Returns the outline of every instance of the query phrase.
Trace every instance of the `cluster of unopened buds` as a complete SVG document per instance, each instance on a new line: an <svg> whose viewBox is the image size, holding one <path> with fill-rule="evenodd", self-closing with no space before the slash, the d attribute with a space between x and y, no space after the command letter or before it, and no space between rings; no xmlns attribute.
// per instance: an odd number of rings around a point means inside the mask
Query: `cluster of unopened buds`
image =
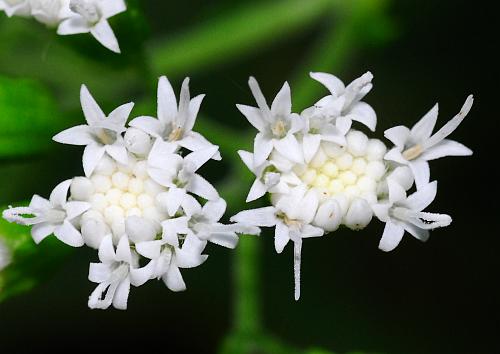
<svg viewBox="0 0 500 354"><path fill-rule="evenodd" d="M198 267L208 258L203 253L208 241L229 248L234 248L238 241L237 233L258 234L258 228L245 226L237 223L228 225L219 222L226 209L226 203L211 184L196 172L209 160L220 160L218 146L213 145L201 135L192 131L204 94L191 99L187 79L183 82L178 105L171 85L165 76L159 79L157 118L144 116L135 118L125 127L134 103L121 105L106 116L84 85L81 89L81 103L87 124L74 127L57 134L53 139L60 143L85 146L83 158L84 177L77 177L64 181L55 187L48 200L34 194L28 207L9 208L2 213L6 220L24 225L32 225L32 237L37 244L52 234L67 245L78 247L85 245L97 249L100 263L90 263L89 280L99 284L90 297L88 304L90 308L108 308L111 304L117 309L126 309L130 285L139 286L151 279L162 279L168 288L174 291L183 291L186 287L179 269Z"/></svg>
<svg viewBox="0 0 500 354"><path fill-rule="evenodd" d="M204 95L189 98L188 78L183 82L178 104L172 87L165 76L159 79L157 117L137 117L125 126L134 103L123 104L106 116L83 85L81 91L81 103L87 124L68 129L53 137L56 142L85 146L83 157L84 177L78 177L59 183L47 200L35 194L28 207L11 207L2 213L7 221L32 226L32 237L38 243L52 234L67 245L78 247L84 245L97 249L100 263L90 263L89 279L99 284L88 300L90 308L126 308L130 285L139 286L151 279L162 279L172 291L184 291L185 285L179 269L196 267L207 259L203 252L208 241L230 248L237 246L238 234L260 234L260 227L275 227L274 247L279 254L291 240L294 246L295 299L300 298L300 274L302 241L306 238L317 237L333 232L343 225L353 230L364 229L374 217L386 224L378 247L385 252L397 247L406 231L421 242L429 239L429 230L449 225L452 217L424 211L436 197L437 181L430 181L429 161L446 156L468 156L473 152L463 145L447 138L458 126L470 110L474 99L469 95L459 113L433 134L439 111L436 105L411 128L399 126L386 130L383 135L393 144L389 149L382 141L351 127L360 123L359 128L375 131L377 119L374 109L362 100L372 87L372 74L368 72L346 86L335 76L324 73L311 73L311 77L325 86L330 93L299 114L293 113L289 85L285 83L269 107L255 79L250 77L249 84L258 106L236 105L240 111L257 130L253 152L239 151L240 157L256 177L247 198L249 202L269 194L270 205L240 212L231 218L232 225L219 223L226 210L226 204L214 187L196 172L208 161L221 159L218 148L192 129Z"/></svg>
<svg viewBox="0 0 500 354"><path fill-rule="evenodd" d="M306 238L323 236L336 230L342 225L354 230L364 229L375 215L386 226L378 247L384 251L391 251L399 244L405 232L422 241L428 240L430 229L450 225L451 216L422 211L436 198L437 181L430 182L429 161L446 156L468 156L473 152L463 145L447 138L458 126L470 110L474 99L469 95L460 112L440 129L433 133L438 114L437 104L410 129L402 125L386 130L384 135L393 145L388 149L382 140L371 138L351 126L360 123L360 127L375 131L377 120L375 110L361 99L372 89L372 75L369 71L346 86L335 76L325 73L311 73L311 77L326 87L330 93L299 114L292 112L290 88L286 82L269 107L255 79L250 77L249 85L258 106L238 105L239 110L258 131L254 141L254 152L239 151L242 161L256 176L246 201L257 199L269 193L271 206L242 211L230 219L235 222L261 227L275 227L275 249L279 254L291 240L294 246L295 299L300 298L300 270L302 241Z"/></svg>
<svg viewBox="0 0 500 354"><path fill-rule="evenodd" d="M44 24L50 27L57 27L57 33L60 35L69 35L83 33L90 33L105 47L117 53L120 52L119 45L113 31L108 22L109 18L126 11L126 5L124 0L0 0L0 10L4 11L8 17L14 16L31 17Z"/></svg>

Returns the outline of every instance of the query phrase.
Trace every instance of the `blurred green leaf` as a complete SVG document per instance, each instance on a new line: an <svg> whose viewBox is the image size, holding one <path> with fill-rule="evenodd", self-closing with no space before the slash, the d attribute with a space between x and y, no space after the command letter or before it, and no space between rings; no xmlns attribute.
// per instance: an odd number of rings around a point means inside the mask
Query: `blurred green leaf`
<svg viewBox="0 0 500 354"><path fill-rule="evenodd" d="M334 4L339 4L338 0L281 0L253 3L239 8L218 18L214 18L198 27L172 38L153 43L150 48L150 55L152 62L152 71L156 74L174 75L178 73L192 72L214 64L220 64L232 60L245 54L258 51L263 47L283 39L286 34L304 29L307 25L313 25L318 18L331 13Z"/></svg>
<svg viewBox="0 0 500 354"><path fill-rule="evenodd" d="M17 80L0 77L0 157L10 157L33 154L46 149L51 142L51 135L62 127L64 123L57 111L55 103L47 90L36 82L31 80L17 79Z"/></svg>
<svg viewBox="0 0 500 354"><path fill-rule="evenodd" d="M64 245L53 237L49 237L39 245L34 244L31 236L29 227L9 223L0 217L0 238L12 252L12 260L9 266L0 272L0 302L11 297L30 290L35 286L50 277L54 270L58 268L66 257L72 252L72 248ZM6 209L3 206L1 210Z"/></svg>

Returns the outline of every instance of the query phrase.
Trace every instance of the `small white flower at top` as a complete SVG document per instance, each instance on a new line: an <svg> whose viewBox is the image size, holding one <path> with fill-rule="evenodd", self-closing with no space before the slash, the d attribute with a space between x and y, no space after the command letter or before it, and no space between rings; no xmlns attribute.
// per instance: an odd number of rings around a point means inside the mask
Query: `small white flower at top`
<svg viewBox="0 0 500 354"><path fill-rule="evenodd" d="M91 33L103 46L116 53L120 53L119 45L114 33L108 22L109 18L127 10L126 5L124 0L0 0L0 10L2 10L10 17L15 15L27 17L32 16L38 21L50 27L58 27L57 33L61 35L67 35L85 33Z"/></svg>
<svg viewBox="0 0 500 354"><path fill-rule="evenodd" d="M449 225L452 219L447 215L422 212L436 196L436 182L430 183L423 169L429 160L448 155L469 155L471 151L458 143L445 139L458 125L469 111L472 104L472 96L468 98L460 113L439 131L431 136L437 115L437 107L424 117L411 131L403 126L390 129L384 134L396 146L388 152L386 146L381 140L370 138L361 131L355 129L351 126L359 122L374 132L377 122L377 115L370 105L361 101L372 88L372 74L367 72L347 86L335 76L325 73L310 73L313 79L320 82L330 91L330 95L324 97L298 115L291 111L290 89L286 82L270 110L254 78L250 78L250 86L260 108L238 105L239 109L258 131L255 139L253 152L239 151L240 157L256 178L248 194L247 201L255 200L269 193L271 206L242 211L230 219L248 227L275 227L275 249L280 254L291 239L294 244L295 299L300 298L300 265L302 242L305 238L322 236L337 230L342 224L353 230L361 230L370 223L374 215L387 225L379 247L385 251L393 250L399 243L405 230L418 239L424 241L428 239L430 229ZM417 190L407 198L406 191L411 190L415 182Z"/></svg>
<svg viewBox="0 0 500 354"><path fill-rule="evenodd" d="M106 308L111 305L120 309L126 308L130 285L139 286L151 279L162 279L168 288L174 291L180 291L186 288L180 269L198 267L208 258L203 252L207 243L211 242L229 248L235 248L238 241L237 233L256 234L261 230L255 227L237 224L226 225L219 222L226 210L226 204L217 191L198 171L208 161L219 158L218 146L212 144L203 137L203 144L188 146L195 151L190 151L179 142L183 138L197 136L192 130L201 99L196 104L196 110L188 112L190 122L177 140L171 141L153 132L126 126L127 119L133 107L133 103L123 104L106 117L86 88L82 85L81 94L82 108L87 124L70 128L56 135L53 139L61 143L85 146L82 162L86 177L78 177L65 181L55 188L48 201L35 195L28 207L9 208L3 212L3 217L9 221L32 226L32 236L37 243L53 233L57 238L71 246L85 245L98 250L100 263L91 263L88 279L99 284L89 298L89 308ZM182 87L188 91L186 79ZM159 83L169 81L164 76Z"/></svg>

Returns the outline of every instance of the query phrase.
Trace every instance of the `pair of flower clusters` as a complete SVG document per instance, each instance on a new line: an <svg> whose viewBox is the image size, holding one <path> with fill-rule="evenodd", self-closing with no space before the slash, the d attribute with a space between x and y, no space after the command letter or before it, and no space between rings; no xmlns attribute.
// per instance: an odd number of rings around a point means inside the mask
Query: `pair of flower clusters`
<svg viewBox="0 0 500 354"><path fill-rule="evenodd" d="M135 118L125 127L134 103L121 105L106 116L84 85L81 89L81 104L87 124L74 127L57 134L53 139L60 143L85 146L83 157L84 176L64 181L54 188L48 200L35 194L28 207L9 208L2 213L6 220L24 225L32 225L31 233L36 244L52 234L61 241L73 247L87 246L97 249L100 263L90 263L89 280L99 284L90 296L88 304L90 308L107 308L112 304L115 308L126 309L130 285L139 286L151 279L161 278L171 291L183 291L186 287L179 269L197 267L207 259L207 255L202 254L208 241L229 248L234 248L239 240L236 233L257 234L258 228L235 224L228 225L218 222L225 212L226 204L212 185L197 172L208 160L221 160L218 148L202 136L192 130L204 95L190 98L188 78L183 82L178 103L171 85L165 76L159 79L157 118L144 116Z"/></svg>
<svg viewBox="0 0 500 354"><path fill-rule="evenodd" d="M107 19L127 10L124 0L0 0L0 10L3 10L9 17L14 16L33 17L40 22L50 27L57 27L57 33L61 35L69 35L83 33L90 33L105 47L117 53L120 53L119 45L113 31L108 22Z"/></svg>
<svg viewBox="0 0 500 354"><path fill-rule="evenodd" d="M456 141L446 139L458 126L470 110L474 99L469 95L460 112L433 135L438 113L437 103L412 129L399 126L386 130L384 135L393 145L388 152L385 143L351 127L356 122L374 132L377 121L376 113L371 106L361 100L372 88L372 74L368 72L346 86L335 76L324 73L311 73L311 77L329 89L329 94L299 114L293 112L289 85L285 83L269 107L255 79L250 77L249 85L257 103L257 107L238 105L239 110L258 131L254 140L254 152L239 151L241 158L256 177L246 201L256 200L269 192L271 206L243 211L232 217L232 221L260 227L275 227L275 249L280 254L291 239L294 245L295 299L300 298L300 268L302 241L306 238L322 236L344 225L353 230L359 230L367 226L374 216L386 224L379 246L382 251L391 251L399 244L405 232L422 241L428 240L430 229L450 225L451 219L449 215L428 213L423 211L436 197L437 181L430 182L429 161L446 156L463 156L472 154L471 150ZM406 196L415 183L416 188L411 195Z"/></svg>

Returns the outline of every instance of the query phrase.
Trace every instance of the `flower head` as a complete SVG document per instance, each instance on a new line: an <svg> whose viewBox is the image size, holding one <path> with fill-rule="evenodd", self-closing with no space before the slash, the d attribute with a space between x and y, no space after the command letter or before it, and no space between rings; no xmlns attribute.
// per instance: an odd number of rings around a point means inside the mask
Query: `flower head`
<svg viewBox="0 0 500 354"><path fill-rule="evenodd" d="M396 159L388 159L392 154L383 142L353 128L352 124L361 123L374 131L376 124L376 114L372 107L361 101L372 88L372 75L368 72L346 86L335 76L324 73L311 73L311 77L327 87L331 93L298 115L291 112L290 89L286 83L278 94L270 110L254 78L250 78L250 86L259 108L238 105L239 109L258 131L255 139L253 152L239 151L240 157L256 178L249 191L247 201L255 200L269 192L271 206L241 211L230 220L249 227L275 227L275 249L279 254L291 240L294 245L295 300L300 297L300 268L302 243L305 238L318 237L337 230L342 224L353 230L361 230L369 224L375 215L387 225L379 248L387 251L395 247L405 231L422 240L428 238L428 230L450 224L451 218L446 215L421 212L434 198L436 191L436 183L419 186L419 176L413 174L412 169ZM419 133L427 142L429 149L422 157L436 157L441 150L436 146L452 131L451 126L458 125L460 117L430 138L431 127L427 127L428 135ZM418 191L406 198L406 191L411 189L416 179ZM391 139L397 146L392 150L404 155L402 145ZM467 103L459 117L464 116L470 107ZM281 134L276 136L277 126Z"/></svg>
<svg viewBox="0 0 500 354"><path fill-rule="evenodd" d="M78 177L65 181L55 188L48 200L35 195L28 207L9 208L3 212L4 218L11 222L32 226L32 235L37 244L52 233L62 241L72 246L86 245L98 250L100 263L90 263L89 280L99 284L89 298L89 308L106 308L112 305L120 309L126 308L130 285L139 286L151 279L162 279L168 288L174 291L186 290L180 269L198 267L209 257L203 253L208 241L229 248L234 248L238 241L238 233L258 233L260 229L247 225L235 224L227 225L220 222L227 205L212 185L198 173L199 167L218 156L218 146L213 145L203 138L206 144L197 146L192 153L177 141L164 141L162 136L152 135L136 127L127 127L126 122L134 103L123 104L106 117L86 88L82 86L81 94L82 106L87 123L64 131L53 138L62 143L86 146L82 160L86 177ZM194 136L190 126L183 136L187 138Z"/></svg>

